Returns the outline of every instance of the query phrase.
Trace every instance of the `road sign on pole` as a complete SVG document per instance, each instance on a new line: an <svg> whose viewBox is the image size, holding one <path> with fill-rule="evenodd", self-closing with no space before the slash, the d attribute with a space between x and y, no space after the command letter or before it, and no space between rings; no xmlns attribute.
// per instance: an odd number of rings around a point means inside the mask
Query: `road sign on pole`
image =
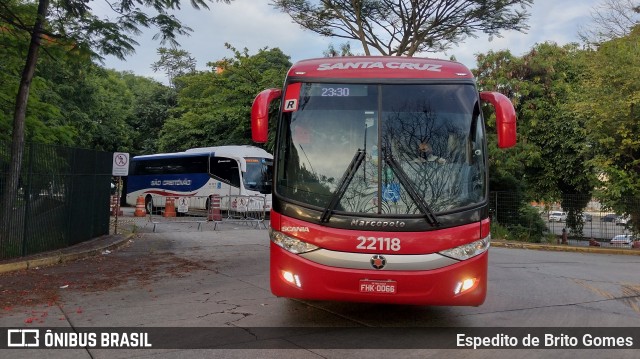
<svg viewBox="0 0 640 359"><path fill-rule="evenodd" d="M112 175L115 176L128 176L129 162L129 153L114 152L113 156L113 160Z"/></svg>

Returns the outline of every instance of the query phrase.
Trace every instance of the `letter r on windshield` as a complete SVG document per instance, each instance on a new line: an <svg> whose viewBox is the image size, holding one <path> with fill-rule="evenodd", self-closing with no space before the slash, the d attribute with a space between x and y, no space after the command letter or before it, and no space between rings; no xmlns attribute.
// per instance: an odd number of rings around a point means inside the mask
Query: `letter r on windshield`
<svg viewBox="0 0 640 359"><path fill-rule="evenodd" d="M297 99L290 99L285 102L285 105L283 111L293 111L297 110Z"/></svg>

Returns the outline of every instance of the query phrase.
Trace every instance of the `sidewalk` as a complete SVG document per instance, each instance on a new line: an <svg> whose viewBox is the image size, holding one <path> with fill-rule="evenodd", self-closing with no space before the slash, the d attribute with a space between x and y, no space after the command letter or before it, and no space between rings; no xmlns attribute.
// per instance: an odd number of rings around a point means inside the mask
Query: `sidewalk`
<svg viewBox="0 0 640 359"><path fill-rule="evenodd" d="M134 233L129 234L107 235L61 249L42 253L30 256L0 261L0 274L20 270L53 265L98 255L108 251L113 251L127 244Z"/></svg>
<svg viewBox="0 0 640 359"><path fill-rule="evenodd" d="M640 249L622 248L598 247L592 246L577 246L557 244L537 243L521 242L501 240L496 240L492 239L491 244L492 247L514 248L538 250L574 252L607 254L626 255L640 255Z"/></svg>
<svg viewBox="0 0 640 359"><path fill-rule="evenodd" d="M150 233L155 230L155 225L148 216L144 217L134 217L135 208L131 207L122 207L123 214L118 217L117 228L117 235L115 231L116 227L115 217L110 217L110 234L89 240L69 247L33 255L5 260L0 260L0 274L15 271L39 267L49 266L108 253L119 249L129 244L131 239L142 233ZM184 230L189 231L199 229L199 226L190 225L190 222L185 222L180 230ZM219 227L219 230L232 229L237 229L235 224L230 223L225 226L220 225L212 227L214 230ZM164 227L171 226L175 227L177 224L169 222L160 224Z"/></svg>

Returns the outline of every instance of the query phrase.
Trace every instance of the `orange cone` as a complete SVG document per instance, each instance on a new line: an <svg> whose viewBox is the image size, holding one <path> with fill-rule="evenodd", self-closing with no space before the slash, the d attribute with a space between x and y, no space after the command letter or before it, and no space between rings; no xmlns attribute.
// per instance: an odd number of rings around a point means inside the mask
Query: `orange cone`
<svg viewBox="0 0 640 359"><path fill-rule="evenodd" d="M165 210L163 214L163 217L176 217L175 202L174 198L167 197L169 198L166 199Z"/></svg>
<svg viewBox="0 0 640 359"><path fill-rule="evenodd" d="M141 195L137 197L136 206L136 208L134 214L135 217L142 217L146 216L145 201L144 197Z"/></svg>

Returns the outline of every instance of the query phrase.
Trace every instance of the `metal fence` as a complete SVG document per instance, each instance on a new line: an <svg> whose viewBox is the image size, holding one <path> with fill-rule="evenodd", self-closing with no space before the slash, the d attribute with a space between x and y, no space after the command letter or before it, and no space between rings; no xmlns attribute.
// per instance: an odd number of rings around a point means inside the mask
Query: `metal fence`
<svg viewBox="0 0 640 359"><path fill-rule="evenodd" d="M572 244L620 247L630 246L625 244L610 243L614 237L622 235L629 235L633 238L637 237L628 213L616 213L602 205L599 201L582 195L568 196L567 200L578 207L582 207L582 211L577 213L570 213L558 203L540 203L524 201L518 194L510 192L490 192L490 211L492 222L520 233L520 237L526 237L528 232L540 234L532 241L548 240L553 241L561 237L563 229L567 231L568 237ZM640 213L640 202L629 200L625 207L634 213Z"/></svg>
<svg viewBox="0 0 640 359"><path fill-rule="evenodd" d="M10 208L0 208L0 216L4 222L0 229L0 259L14 258L66 247L78 243L109 233L109 199L111 188L112 153L32 143L26 143L21 171L15 193L0 193L0 200L5 196L12 196L9 201L4 201L0 203L11 203ZM5 184L8 179L10 156L10 143L0 143L0 192L4 192Z"/></svg>
<svg viewBox="0 0 640 359"><path fill-rule="evenodd" d="M247 225L256 228L267 228L266 222L267 216L265 196L232 195L220 196L213 195L211 196L154 196L151 207L151 213L148 213L149 219L152 223L154 232L157 225L181 223L192 225L197 225L197 229L201 230L204 223L212 223L215 231L218 223L234 223ZM140 197L136 206L136 215L147 215L144 199Z"/></svg>

